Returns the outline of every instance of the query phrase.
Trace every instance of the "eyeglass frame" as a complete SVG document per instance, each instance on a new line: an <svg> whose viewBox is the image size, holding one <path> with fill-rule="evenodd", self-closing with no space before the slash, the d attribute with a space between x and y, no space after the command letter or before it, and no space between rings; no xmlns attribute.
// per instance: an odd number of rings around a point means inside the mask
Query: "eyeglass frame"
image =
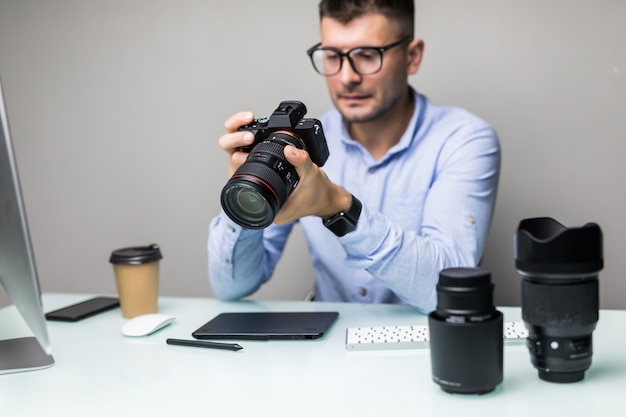
<svg viewBox="0 0 626 417"><path fill-rule="evenodd" d="M413 37L409 35L397 41L390 44L378 47L374 46L360 46L352 48L345 52L333 47L321 47L321 41L307 50L306 52L310 59L315 71L319 74L325 76L332 76L338 74L341 70L343 66L344 57L347 59L353 71L360 75L372 75L377 73L382 69L383 63L383 57L385 52L408 41L409 42L413 40ZM350 56L351 53L360 49L370 49L375 50L379 53L380 59L380 63L379 67L376 71L368 73L363 73L356 69L354 62ZM313 59L313 55L316 50L336 52L340 59L339 67L336 72L330 74L326 74L319 71Z"/></svg>

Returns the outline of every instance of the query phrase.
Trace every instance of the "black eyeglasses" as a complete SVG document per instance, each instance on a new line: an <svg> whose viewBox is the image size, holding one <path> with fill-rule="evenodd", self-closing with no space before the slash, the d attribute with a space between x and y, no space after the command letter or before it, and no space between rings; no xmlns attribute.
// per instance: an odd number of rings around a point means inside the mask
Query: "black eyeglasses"
<svg viewBox="0 0 626 417"><path fill-rule="evenodd" d="M316 44L307 51L315 70L320 74L326 76L331 76L339 73L342 67L343 57L347 58L353 70L360 75L370 75L378 72L382 67L383 55L386 51L413 39L407 36L398 41L384 46L378 47L365 46L352 48L345 53L336 48L330 47L321 47L321 43Z"/></svg>

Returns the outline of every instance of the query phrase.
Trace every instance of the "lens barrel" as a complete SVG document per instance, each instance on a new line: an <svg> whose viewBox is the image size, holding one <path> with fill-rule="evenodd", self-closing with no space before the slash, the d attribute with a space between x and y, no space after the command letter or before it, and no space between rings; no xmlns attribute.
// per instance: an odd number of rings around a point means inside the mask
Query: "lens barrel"
<svg viewBox="0 0 626 417"><path fill-rule="evenodd" d="M255 145L250 152L247 159L237 170L222 189L221 198L221 205L228 217L241 226L250 229L261 229L270 225L291 192L300 179L295 169L284 157L284 146L291 145L303 150L304 146L300 139L287 132L275 132L270 138Z"/></svg>
<svg viewBox="0 0 626 417"><path fill-rule="evenodd" d="M515 264L521 279L522 318L529 331L527 342L532 364L538 371L539 378L548 382L567 383L581 381L592 362L592 333L599 319L599 290L598 273L603 268L602 235L600 227L594 223L589 223L579 228L568 228L551 218L543 217L522 220L515 234Z"/></svg>
<svg viewBox="0 0 626 417"><path fill-rule="evenodd" d="M490 272L483 268L449 268L441 271L437 288L437 309L429 314L429 324L432 377L442 390L449 393L472 394L483 394L494 390L503 379L503 315L493 305L493 288Z"/></svg>

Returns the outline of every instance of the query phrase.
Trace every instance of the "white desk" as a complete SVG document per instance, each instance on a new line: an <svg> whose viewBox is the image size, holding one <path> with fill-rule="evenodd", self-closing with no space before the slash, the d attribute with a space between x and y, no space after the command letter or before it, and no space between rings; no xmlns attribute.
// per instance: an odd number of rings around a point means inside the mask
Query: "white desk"
<svg viewBox="0 0 626 417"><path fill-rule="evenodd" d="M626 384L626 311L602 311L594 337L593 363L582 382L571 384L553 384L539 379L524 345L505 346L504 381L493 393L482 396L451 395L443 392L431 379L429 350L362 352L347 352L344 347L346 327L394 324L427 324L427 317L406 306L292 302L225 302L196 298L160 298L160 311L178 317L172 326L145 338L133 339L121 336L120 329L125 321L118 309L75 323L48 322L56 365L48 369L0 376L0 417L27 416L167 416L181 417L192 414L206 416L419 416L499 417L514 416L625 416L624 399ZM269 311L331 310L340 312L340 317L323 339L309 341L238 341L245 348L238 352L165 345L166 337L191 338L191 332L221 311ZM89 297L49 294L44 296L44 310L48 311ZM11 333L6 321L17 314L14 307L0 308L0 337ZM501 308L506 321L520 320L519 308Z"/></svg>

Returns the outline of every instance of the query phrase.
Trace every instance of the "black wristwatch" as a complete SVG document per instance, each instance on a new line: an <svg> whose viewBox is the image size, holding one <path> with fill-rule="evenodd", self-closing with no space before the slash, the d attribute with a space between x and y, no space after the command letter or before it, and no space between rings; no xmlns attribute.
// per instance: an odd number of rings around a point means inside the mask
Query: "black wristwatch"
<svg viewBox="0 0 626 417"><path fill-rule="evenodd" d="M348 211L344 212L340 212L330 217L323 220L323 225L336 235L340 237L354 230L356 227L362 208L362 204L356 197L352 195L352 202Z"/></svg>

